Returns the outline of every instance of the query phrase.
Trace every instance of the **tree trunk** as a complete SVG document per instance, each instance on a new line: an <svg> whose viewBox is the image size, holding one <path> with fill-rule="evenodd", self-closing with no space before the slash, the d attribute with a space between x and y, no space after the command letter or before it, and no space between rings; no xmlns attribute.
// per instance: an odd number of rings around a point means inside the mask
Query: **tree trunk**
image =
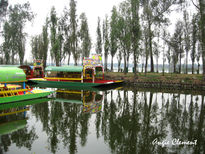
<svg viewBox="0 0 205 154"><path fill-rule="evenodd" d="M70 53L68 56L68 66L70 62Z"/></svg>
<svg viewBox="0 0 205 154"><path fill-rule="evenodd" d="M144 71L144 60L143 58L141 69L141 73L145 72Z"/></svg>
<svg viewBox="0 0 205 154"><path fill-rule="evenodd" d="M174 71L172 72L176 73L176 63L174 63Z"/></svg>
<svg viewBox="0 0 205 154"><path fill-rule="evenodd" d="M145 75L147 74L147 66L148 66L148 52L146 51L146 60L145 60ZM147 49L146 49L147 50Z"/></svg>
<svg viewBox="0 0 205 154"><path fill-rule="evenodd" d="M192 58L192 74L194 74L194 60Z"/></svg>
<svg viewBox="0 0 205 154"><path fill-rule="evenodd" d="M180 51L180 59L179 70L179 74L181 74L181 63L182 57L182 53Z"/></svg>
<svg viewBox="0 0 205 154"><path fill-rule="evenodd" d="M198 65L197 74L199 74L200 64L199 62Z"/></svg>
<svg viewBox="0 0 205 154"><path fill-rule="evenodd" d="M150 60L151 68L151 70L149 71L154 72L154 62L153 57L152 44L152 34L151 30L151 26L150 22L148 27L149 29L149 46L150 54L150 58L151 62Z"/></svg>
<svg viewBox="0 0 205 154"><path fill-rule="evenodd" d="M128 73L129 69L129 59L130 55L128 53L127 58L127 65L126 69L128 70L126 70Z"/></svg>
<svg viewBox="0 0 205 154"><path fill-rule="evenodd" d="M124 51L124 74L128 73L126 72L127 64L126 55L126 51Z"/></svg>
<svg viewBox="0 0 205 154"><path fill-rule="evenodd" d="M156 58L157 64L157 73L159 73L158 66L158 54L157 56L157 60Z"/></svg>
<svg viewBox="0 0 205 154"><path fill-rule="evenodd" d="M121 66L121 59L122 61L121 57L118 62L118 72L120 72Z"/></svg>
<svg viewBox="0 0 205 154"><path fill-rule="evenodd" d="M188 49L186 52L186 74L188 74Z"/></svg>
<svg viewBox="0 0 205 154"><path fill-rule="evenodd" d="M113 55L111 58L111 72L113 72Z"/></svg>
<svg viewBox="0 0 205 154"><path fill-rule="evenodd" d="M200 20L201 24L200 22L201 30L202 48L202 54L203 68L203 79L205 82L205 0L199 0L200 11L200 15L201 19Z"/></svg>
<svg viewBox="0 0 205 154"><path fill-rule="evenodd" d="M107 56L106 54L104 60L105 60L104 64L105 62L105 71L107 71Z"/></svg>

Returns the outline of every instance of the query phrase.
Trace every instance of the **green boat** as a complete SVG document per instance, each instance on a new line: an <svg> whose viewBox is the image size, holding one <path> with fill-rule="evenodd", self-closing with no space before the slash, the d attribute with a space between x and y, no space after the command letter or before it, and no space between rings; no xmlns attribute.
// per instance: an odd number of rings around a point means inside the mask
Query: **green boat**
<svg viewBox="0 0 205 154"><path fill-rule="evenodd" d="M59 87L59 86L64 88L68 87L71 89L79 88L78 89L86 90L91 87L98 88L105 86L108 86L117 84L122 83L122 81L108 80L104 80L103 69L102 67L95 66L95 67L85 65L87 66L63 66L59 67L53 66L46 67L45 71L47 75L45 78L37 78L29 79L30 83L37 84L41 87Z"/></svg>
<svg viewBox="0 0 205 154"><path fill-rule="evenodd" d="M22 119L24 120L18 120L5 123L1 124L0 125L0 135L2 135L9 134L25 127L27 123L26 119Z"/></svg>
<svg viewBox="0 0 205 154"><path fill-rule="evenodd" d="M26 80L26 76L23 70L15 67L0 67L0 75L1 73L0 80L0 85L1 83L0 92L0 104L3 103L8 103L20 101L24 100L28 100L45 97L51 94L52 92L50 91L38 89L32 89L26 88L26 83L25 85ZM15 85L11 88L9 88L8 84L20 84L18 83L22 83L22 88L20 87L19 89L19 85ZM2 85L3 83L3 87Z"/></svg>
<svg viewBox="0 0 205 154"><path fill-rule="evenodd" d="M40 103L48 102L50 99L51 98L36 98L38 99L28 100L17 102L12 103L2 104L0 106L0 111L3 110L9 109L12 108L23 107L28 105L32 105Z"/></svg>

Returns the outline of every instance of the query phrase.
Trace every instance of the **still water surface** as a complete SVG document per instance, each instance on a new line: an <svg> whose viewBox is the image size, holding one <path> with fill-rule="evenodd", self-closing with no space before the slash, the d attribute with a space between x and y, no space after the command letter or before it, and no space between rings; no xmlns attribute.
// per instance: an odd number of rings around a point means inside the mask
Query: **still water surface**
<svg viewBox="0 0 205 154"><path fill-rule="evenodd" d="M145 154L174 153L193 153L197 154L201 153L205 153L205 127L204 120L205 110L204 97L200 95L173 93L167 93L143 91L119 89L121 90L114 90L93 92L87 91L78 91L58 90L58 92L53 94L52 99L43 99L32 102L20 106L16 105L16 109L8 106L0 108L0 153L17 154L49 154L53 153L88 154L136 154L141 153Z"/></svg>

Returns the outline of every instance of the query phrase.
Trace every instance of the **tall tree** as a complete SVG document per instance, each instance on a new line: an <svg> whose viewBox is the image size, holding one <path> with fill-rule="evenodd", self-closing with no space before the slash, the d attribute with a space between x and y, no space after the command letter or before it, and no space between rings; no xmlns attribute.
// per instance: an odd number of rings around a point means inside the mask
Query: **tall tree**
<svg viewBox="0 0 205 154"><path fill-rule="evenodd" d="M14 5L13 8L11 5L9 8L9 17L8 24L10 25L11 39L10 38L11 44L11 52L12 64L14 64L14 57L16 54L17 52L20 62L20 64L24 64L23 63L25 52L26 33L23 31L26 23L34 18L33 12L31 11L30 4L29 2L26 3L21 5L21 4Z"/></svg>
<svg viewBox="0 0 205 154"><path fill-rule="evenodd" d="M48 48L49 43L48 32L48 26L49 22L47 17L46 22L42 29L42 49L43 53L42 54L43 66L45 69L47 62Z"/></svg>
<svg viewBox="0 0 205 154"><path fill-rule="evenodd" d="M78 43L77 28L77 22L76 7L76 2L75 0L71 0L70 3L69 18L70 16L70 27L69 25L70 29L69 28L70 32L70 48L73 55L75 65L77 65L77 61L79 57L77 56L79 56Z"/></svg>
<svg viewBox="0 0 205 154"><path fill-rule="evenodd" d="M102 54L102 37L101 30L100 17L98 17L98 22L97 29L96 33L97 31L97 37L96 50L97 55L98 54Z"/></svg>
<svg viewBox="0 0 205 154"><path fill-rule="evenodd" d="M69 66L70 61L70 57L72 52L71 51L71 40L70 42L71 38L71 34L69 22L70 22L69 19L69 10L65 7L63 11L63 15L62 20L63 20L62 24L64 25L62 25L64 32L64 42L63 49L63 53L68 56L68 60L67 63Z"/></svg>
<svg viewBox="0 0 205 154"><path fill-rule="evenodd" d="M184 41L185 45L186 59L186 68L185 72L187 75L188 71L188 54L190 50L191 46L190 45L190 39L191 29L189 19L189 15L187 11L185 9L184 12L184 17L183 15L184 21Z"/></svg>
<svg viewBox="0 0 205 154"><path fill-rule="evenodd" d="M11 49L12 45L11 38L12 37L11 34L12 30L11 32L11 27L9 23L7 22L4 23L3 32L3 40L4 38L3 42L4 40L2 47L4 48L2 49L3 51L5 62L5 64L9 64L10 63Z"/></svg>
<svg viewBox="0 0 205 154"><path fill-rule="evenodd" d="M51 54L52 58L54 58L56 65L56 66L60 66L59 51L59 43L57 31L58 25L58 20L56 12L55 7L53 6L50 13L50 31L51 35L50 33L51 47Z"/></svg>
<svg viewBox="0 0 205 154"><path fill-rule="evenodd" d="M1 27L1 22L3 18L6 14L8 5L8 0L1 0L0 3L0 29Z"/></svg>
<svg viewBox="0 0 205 154"><path fill-rule="evenodd" d="M139 57L139 50L138 45L139 47L140 32L139 17L139 1L137 0L131 0L131 6L132 22L132 48L134 56L133 55L134 59L134 75L136 79L137 75L137 72L136 67L137 69L137 64L138 58L136 57Z"/></svg>
<svg viewBox="0 0 205 154"><path fill-rule="evenodd" d="M46 19L46 23L42 28L42 33L39 35L35 35L37 36L32 37L31 42L31 52L33 56L33 59L39 59L43 60L43 65L44 69L46 67L47 59L48 45L49 43L48 32L47 28L48 24L48 18Z"/></svg>
<svg viewBox="0 0 205 154"><path fill-rule="evenodd" d="M141 3L143 7L143 13L145 17L145 21L147 22L148 26L148 32L149 40L148 38L149 46L150 53L149 54L150 56L151 72L154 72L154 65L153 54L152 41L154 37L153 28L153 24L156 23L158 24L163 23L167 21L165 14L170 12L170 7L173 5L178 3L178 1L180 2L183 0L171 0L167 1L163 0L164 1L152 0L140 0Z"/></svg>
<svg viewBox="0 0 205 154"><path fill-rule="evenodd" d="M115 6L112 8L112 12L110 24L110 46L111 62L111 71L113 71L113 59L117 51L118 47L117 48L118 42L117 37L118 39L117 33L118 35L117 27L118 15L116 7Z"/></svg>
<svg viewBox="0 0 205 154"><path fill-rule="evenodd" d="M82 62L84 57L89 57L91 48L91 40L89 32L87 17L86 17L85 13L82 13L80 16L81 22L80 27L80 31L79 33L81 42L82 60Z"/></svg>
<svg viewBox="0 0 205 154"><path fill-rule="evenodd" d="M171 46L173 52L172 57L173 55L172 59L174 68L174 73L176 73L177 72L176 70L176 66L179 60L179 70L178 72L181 73L181 63L183 56L184 50L183 52L183 47L182 43L183 39L183 22L181 21L177 21L175 31L172 37L169 45Z"/></svg>
<svg viewBox="0 0 205 154"><path fill-rule="evenodd" d="M203 79L205 82L205 10L204 12L205 8L205 0L198 0L199 4L200 21L201 37L202 54L203 70Z"/></svg>
<svg viewBox="0 0 205 154"><path fill-rule="evenodd" d="M34 60L35 59L41 59L42 55L42 50L43 52L42 47L42 35L35 35L37 36L33 36L31 39L31 52Z"/></svg>
<svg viewBox="0 0 205 154"><path fill-rule="evenodd" d="M197 30L198 32L197 28L198 30L197 25L197 16L198 15L194 14L192 20L192 24L191 28L192 26L191 33L192 37L191 35L192 39L191 40L192 48L191 46L192 50L191 48L191 54L192 68L192 74L194 74L194 64L196 57L196 50L197 36Z"/></svg>
<svg viewBox="0 0 205 154"><path fill-rule="evenodd" d="M108 21L108 17L106 16L104 21L103 22L103 38L104 52L104 66L106 72L107 70L107 63L109 52L109 28Z"/></svg>
<svg viewBox="0 0 205 154"><path fill-rule="evenodd" d="M131 16L131 4L127 1L125 1L121 3L119 7L118 24L117 30L118 34L118 39L120 47L123 53L124 65L124 74L126 74L128 70L129 56L130 58L131 50L131 45L132 31L131 27L132 23ZM119 52L121 52L120 50Z"/></svg>

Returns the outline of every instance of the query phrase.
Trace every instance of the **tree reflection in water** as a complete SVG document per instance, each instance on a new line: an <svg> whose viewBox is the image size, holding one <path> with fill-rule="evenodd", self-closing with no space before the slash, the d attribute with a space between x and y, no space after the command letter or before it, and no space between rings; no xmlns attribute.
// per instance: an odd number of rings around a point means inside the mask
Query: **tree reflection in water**
<svg viewBox="0 0 205 154"><path fill-rule="evenodd" d="M83 104L64 103L53 100L49 103L44 103L32 106L32 115L36 117L36 119L42 123L43 130L48 136L47 141L49 153L58 153L59 150L66 149L67 152L71 154L78 153L82 147L86 148L89 144L91 135L96 137L96 140L103 140L104 144L110 149L110 153L124 154L149 153L205 153L205 123L204 125L205 111L204 96L200 95L173 93L154 92L131 90L133 91L123 90L111 90L103 93L93 92L84 92L83 93L69 95L64 93L57 93L55 98L63 98L63 100L79 100L76 102L82 102ZM42 134L37 134L24 128L9 135L5 135L1 136L1 147L0 151L7 151L12 142L15 142L17 147L26 147L31 150L34 139L38 141L37 135L38 137ZM172 145L173 138L182 141L192 141L197 140L197 145ZM100 106L96 105L96 102L94 98L102 98ZM164 142L168 143L163 146L159 142ZM92 107L99 110L93 112ZM153 141L158 141L158 143L154 143ZM101 153L107 153L106 150ZM98 148L93 146L92 146L92 148Z"/></svg>

